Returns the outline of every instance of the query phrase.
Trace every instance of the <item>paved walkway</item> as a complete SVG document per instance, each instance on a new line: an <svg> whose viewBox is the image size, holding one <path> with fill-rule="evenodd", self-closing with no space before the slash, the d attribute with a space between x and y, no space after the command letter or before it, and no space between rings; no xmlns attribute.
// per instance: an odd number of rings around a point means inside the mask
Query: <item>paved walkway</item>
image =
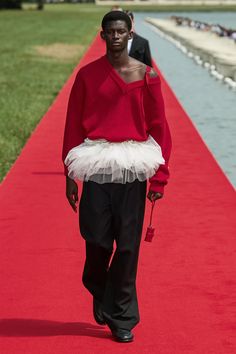
<svg viewBox="0 0 236 354"><path fill-rule="evenodd" d="M147 22L153 25L165 33L178 40L189 50L195 54L200 56L204 62L208 62L213 65L215 65L217 70L226 77L229 77L236 81L236 45L232 39L220 37L212 33L200 31L192 28L181 26L177 26L174 21L165 19L161 19L147 18Z"/></svg>

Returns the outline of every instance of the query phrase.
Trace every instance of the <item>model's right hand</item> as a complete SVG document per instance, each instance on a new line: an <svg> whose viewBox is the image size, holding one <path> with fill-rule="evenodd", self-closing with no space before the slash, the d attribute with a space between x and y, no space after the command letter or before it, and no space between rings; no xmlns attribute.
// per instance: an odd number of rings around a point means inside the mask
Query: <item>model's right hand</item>
<svg viewBox="0 0 236 354"><path fill-rule="evenodd" d="M66 179L66 196L71 206L75 213L76 212L77 212L78 193L78 187L76 182L72 179L67 176Z"/></svg>

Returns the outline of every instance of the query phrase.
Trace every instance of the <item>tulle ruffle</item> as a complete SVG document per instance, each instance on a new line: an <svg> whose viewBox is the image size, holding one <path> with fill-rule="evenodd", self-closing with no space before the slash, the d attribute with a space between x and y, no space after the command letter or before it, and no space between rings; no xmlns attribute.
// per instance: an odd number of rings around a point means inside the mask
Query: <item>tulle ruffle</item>
<svg viewBox="0 0 236 354"><path fill-rule="evenodd" d="M85 139L84 143L77 146L70 150L65 160L65 164L68 168L68 175L73 179L78 179L84 181L93 181L101 184L106 183L123 183L132 182L137 179L141 181L147 180L155 174L160 165L165 163L162 154L161 148L157 142L150 136L145 142L139 142L131 140L120 142L109 142L103 139L95 140Z"/></svg>

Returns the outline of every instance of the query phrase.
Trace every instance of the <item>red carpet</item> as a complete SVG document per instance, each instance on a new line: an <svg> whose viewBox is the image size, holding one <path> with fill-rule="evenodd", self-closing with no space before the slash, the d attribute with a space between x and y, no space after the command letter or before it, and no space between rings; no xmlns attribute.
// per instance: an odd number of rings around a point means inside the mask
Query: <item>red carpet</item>
<svg viewBox="0 0 236 354"><path fill-rule="evenodd" d="M21 154L0 188L1 252L0 262L1 276L0 296L1 300L0 317L0 354L63 354L124 353L128 351L132 354L182 354L186 353L211 354L222 354L235 353L236 310L235 247L235 192L201 139L191 122L165 81L163 85L168 117L174 142L171 164L172 175L165 197L159 204L155 211L156 236L152 244L142 242L138 280L141 322L134 330L136 341L130 344L118 344L112 341L108 329L100 327L93 321L91 311L91 298L80 282L84 256L84 244L78 233L77 217L66 202L62 171L61 150L65 113L68 95L74 77L74 73L32 135ZM98 37L81 62L81 66L104 53Z"/></svg>

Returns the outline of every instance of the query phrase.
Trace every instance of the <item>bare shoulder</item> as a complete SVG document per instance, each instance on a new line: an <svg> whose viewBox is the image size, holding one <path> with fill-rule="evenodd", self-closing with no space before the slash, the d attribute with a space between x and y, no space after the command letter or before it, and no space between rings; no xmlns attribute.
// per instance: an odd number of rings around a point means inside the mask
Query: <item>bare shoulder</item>
<svg viewBox="0 0 236 354"><path fill-rule="evenodd" d="M128 58L130 58L129 60L129 64L130 68L131 68L145 72L146 68L146 65L143 63L131 57Z"/></svg>
<svg viewBox="0 0 236 354"><path fill-rule="evenodd" d="M129 56L129 64L132 66L141 66L145 67L146 65L140 61L134 58Z"/></svg>
<svg viewBox="0 0 236 354"><path fill-rule="evenodd" d="M143 79L145 75L146 69L146 65L143 63L133 58L129 57L129 66L128 70L131 72L135 73L137 81L139 79Z"/></svg>

